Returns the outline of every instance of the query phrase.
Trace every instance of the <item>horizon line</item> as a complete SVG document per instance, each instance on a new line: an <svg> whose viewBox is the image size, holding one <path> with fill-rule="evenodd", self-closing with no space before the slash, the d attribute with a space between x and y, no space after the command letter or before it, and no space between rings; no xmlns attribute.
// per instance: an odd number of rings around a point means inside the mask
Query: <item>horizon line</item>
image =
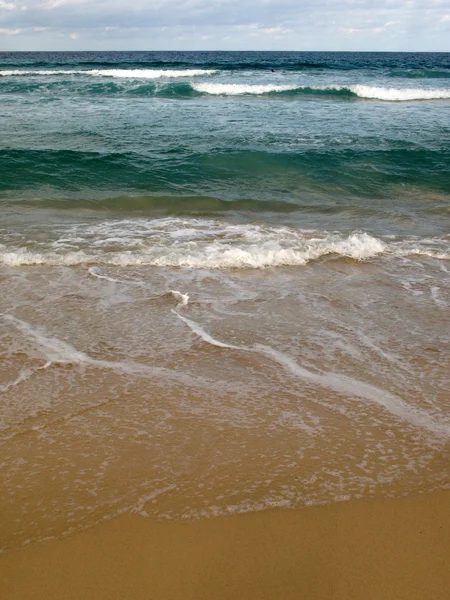
<svg viewBox="0 0 450 600"><path fill-rule="evenodd" d="M443 54L450 54L450 51L438 50L262 50L254 49L250 50L210 49L197 49L193 50L181 49L166 50L162 49L136 50L137 49L119 50L109 49L103 50L97 49L69 50L71 49L62 50L58 49L38 50L0 50L0 53L34 53L65 52L69 53L96 52L143 52L171 52L176 53L185 52L208 53L215 52L266 53L286 53L290 52L313 53L362 53L366 54L370 53L389 54L420 54L424 53Z"/></svg>

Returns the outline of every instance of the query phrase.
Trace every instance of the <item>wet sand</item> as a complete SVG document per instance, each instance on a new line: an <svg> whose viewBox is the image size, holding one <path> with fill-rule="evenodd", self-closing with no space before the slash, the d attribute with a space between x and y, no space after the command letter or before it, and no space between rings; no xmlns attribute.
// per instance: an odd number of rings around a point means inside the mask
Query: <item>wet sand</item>
<svg viewBox="0 0 450 600"><path fill-rule="evenodd" d="M280 600L305 598L312 599L416 600L450 598L450 491L399 499L338 503L295 510L276 510L188 522L157 523L136 515L125 515L68 537L7 552L0 556L0 581L1 597L10 600L84 600L215 599L230 598Z"/></svg>

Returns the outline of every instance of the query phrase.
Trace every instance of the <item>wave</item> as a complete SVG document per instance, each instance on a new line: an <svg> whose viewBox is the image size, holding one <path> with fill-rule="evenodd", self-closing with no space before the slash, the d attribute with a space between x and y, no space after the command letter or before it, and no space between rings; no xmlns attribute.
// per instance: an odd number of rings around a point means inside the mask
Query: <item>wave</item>
<svg viewBox="0 0 450 600"><path fill-rule="evenodd" d="M339 96L359 97L365 99L376 99L386 101L406 101L417 100L450 99L450 89L400 88L389 88L377 86L371 86L359 84L351 85L310 86L298 85L256 85L209 83L196 83L191 85L195 91L211 95L227 95L231 96L248 95L276 94L289 92L297 94Z"/></svg>
<svg viewBox="0 0 450 600"><path fill-rule="evenodd" d="M79 95L104 95L117 94L148 97L158 97L186 99L200 95L209 96L265 96L283 98L322 97L355 100L359 99L389 101L394 102L450 99L450 88L429 88L421 87L409 88L359 84L306 85L296 83L282 84L278 83L256 84L182 81L184 82L166 82L165 79L187 79L212 75L217 71L202 69L172 70L139 70L109 69L109 70L59 71L0 71L0 84L2 93L22 93L40 91L56 93L75 93ZM74 75L83 75L92 81L72 78ZM35 76L30 80L20 76L31 74ZM46 77L58 75L65 78ZM8 73L15 76L4 77ZM36 75L43 75L40 79Z"/></svg>
<svg viewBox="0 0 450 600"><path fill-rule="evenodd" d="M117 196L109 198L99 199L67 198L63 200L50 198L16 201L16 205L30 206L42 208L77 210L125 212L129 213L142 212L154 214L175 215L208 216L231 213L290 213L312 209L320 210L320 206L299 205L292 202L277 200L265 200L243 199L224 200L220 198L205 196Z"/></svg>
<svg viewBox="0 0 450 600"><path fill-rule="evenodd" d="M450 89L401 88L388 88L375 86L359 85L354 85L347 88L354 94L361 98L376 99L387 101L406 101L423 100L446 99L450 99Z"/></svg>
<svg viewBox="0 0 450 600"><path fill-rule="evenodd" d="M189 268L226 269L255 269L288 266L303 266L310 262L333 256L358 261L367 261L382 255L388 257L424 256L442 260L450 260L450 242L449 238L383 240L364 232L355 232L348 235L324 231L308 231L285 227L278 227L253 224L234 224L208 219L166 217L158 219L131 219L107 221L96 225L82 224L61 228L56 238L50 239L45 243L41 240L29 240L22 246L11 245L0 247L0 263L13 267L28 265L72 266L76 265L145 266Z"/></svg>
<svg viewBox="0 0 450 600"><path fill-rule="evenodd" d="M30 54L21 56L18 61L4 55L1 65L3 69L17 70L44 69L87 69L91 67L95 69L151 69L155 70L180 69L209 69L227 72L265 72L274 70L278 72L307 72L313 75L317 73L362 70L367 74L371 73L389 77L412 78L450 78L450 65L444 54L378 53L351 53L247 52L185 52L181 53L159 52L129 53L125 52L111 53L100 53L59 53L58 58L53 54Z"/></svg>
<svg viewBox="0 0 450 600"><path fill-rule="evenodd" d="M308 202L308 184L324 190L322 206L343 190L353 198L392 198L392 185L404 184L448 193L448 170L449 150L445 148L430 149L417 145L387 141L385 149L345 148L333 147L332 143L317 149L303 148L273 151L238 150L233 146L218 150L207 148L203 151L194 151L183 146L170 147L158 154L141 152L93 152L66 150L0 149L0 191L8 192L0 197L0 204L9 205L11 195L25 190L26 195L17 198L17 202L37 206L75 207L77 201L84 208L129 211L134 209L162 211L189 214L191 201L196 212L244 211L290 211L294 204ZM324 188L324 180L328 186L336 184L340 188L332 194ZM294 186L302 186L305 192L301 201ZM28 190L38 190L32 198ZM83 141L87 134L80 131Z"/></svg>
<svg viewBox="0 0 450 600"><path fill-rule="evenodd" d="M357 97L357 95L349 87L341 86L316 86L292 84L287 85L277 84L232 84L212 83L191 83L192 89L199 93L209 95L239 96L244 95L252 96L257 95L296 96L303 95L316 95Z"/></svg>
<svg viewBox="0 0 450 600"><path fill-rule="evenodd" d="M29 70L15 69L13 70L0 70L0 77L15 77L24 76L31 77L79 75L94 77L129 78L140 79L153 79L168 78L191 77L201 76L214 74L217 71L210 69L119 69L66 70L59 70L55 69L49 70Z"/></svg>
<svg viewBox="0 0 450 600"><path fill-rule="evenodd" d="M193 89L198 92L211 95L227 95L231 96L244 95L258 95L290 91L300 89L299 86L293 85L272 85L274 84L262 85L234 84L211 83L209 84L192 84Z"/></svg>

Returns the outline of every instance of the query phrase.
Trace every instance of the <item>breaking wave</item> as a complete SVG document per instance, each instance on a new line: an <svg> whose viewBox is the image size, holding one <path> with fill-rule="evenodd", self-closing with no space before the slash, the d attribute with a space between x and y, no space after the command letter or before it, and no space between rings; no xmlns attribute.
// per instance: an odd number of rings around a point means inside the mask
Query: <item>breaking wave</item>
<svg viewBox="0 0 450 600"><path fill-rule="evenodd" d="M275 85L271 84L263 85L233 84L215 83L211 83L207 84L192 84L193 89L198 92L211 95L230 95L234 96L247 94L250 95L258 95L281 92L294 91L302 88L294 85Z"/></svg>
<svg viewBox="0 0 450 600"><path fill-rule="evenodd" d="M311 97L309 96L348 99L368 99L394 102L450 99L450 89L433 87L386 87L377 85L353 84L306 85L297 82L253 84L247 83L223 83L215 81L192 82L191 78L203 77L213 75L219 71L212 69L114 69L70 70L30 70L0 70L1 93L31 93L42 90L60 93L68 92L86 96L95 95L128 95L150 97L189 98L201 95L212 96L271 96L291 98ZM164 81L183 78L184 81Z"/></svg>
<svg viewBox="0 0 450 600"><path fill-rule="evenodd" d="M346 86L342 85L319 86L273 85L254 85L211 83L197 83L191 85L195 91L212 95L228 95L232 96L243 95L284 94L295 94L339 96L357 97L365 99L376 99L386 101L406 101L419 100L450 99L450 89L400 88L390 88L358 84Z"/></svg>
<svg viewBox="0 0 450 600"><path fill-rule="evenodd" d="M256 224L233 224L207 219L183 219L175 217L156 219L132 219L106 222L91 226L84 224L61 229L53 239L44 244L38 240L30 240L24 246L0 246L0 263L12 267L27 265L88 265L137 266L144 265L162 267L223 269L254 269L287 266L301 266L327 256L343 257L357 261L366 261L381 255L397 257L414 256L425 256L443 260L450 259L450 244L447 238L424 240L414 238L384 241L365 232L355 232L348 235L324 231L299 230L294 228L267 226Z"/></svg>
<svg viewBox="0 0 450 600"><path fill-rule="evenodd" d="M15 69L13 70L1 70L0 75L5 77L12 76L55 76L78 75L97 77L157 79L165 78L191 77L214 74L217 70L209 69L97 69L59 70L55 69L45 70L31 70Z"/></svg>

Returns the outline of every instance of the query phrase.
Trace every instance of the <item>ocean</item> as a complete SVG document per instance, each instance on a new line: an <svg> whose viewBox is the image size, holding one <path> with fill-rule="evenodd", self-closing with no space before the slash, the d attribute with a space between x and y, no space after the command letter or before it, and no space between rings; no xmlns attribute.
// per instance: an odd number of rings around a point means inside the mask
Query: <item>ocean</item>
<svg viewBox="0 0 450 600"><path fill-rule="evenodd" d="M71 533L128 511L153 519L198 519L239 512L424 493L450 487L450 53L212 52L150 52L4 53L0 53L0 475L1 547L5 549Z"/></svg>

